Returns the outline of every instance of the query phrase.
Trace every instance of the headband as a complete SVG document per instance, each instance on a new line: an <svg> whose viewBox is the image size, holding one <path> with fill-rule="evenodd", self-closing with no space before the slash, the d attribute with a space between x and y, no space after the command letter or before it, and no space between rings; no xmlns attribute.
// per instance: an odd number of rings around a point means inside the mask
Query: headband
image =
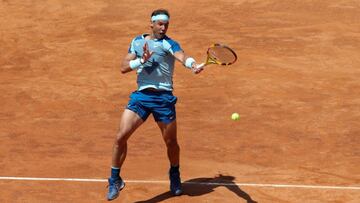
<svg viewBox="0 0 360 203"><path fill-rule="evenodd" d="M169 17L165 14L157 14L159 15L152 16L151 19L152 22L159 20L164 21L169 21Z"/></svg>

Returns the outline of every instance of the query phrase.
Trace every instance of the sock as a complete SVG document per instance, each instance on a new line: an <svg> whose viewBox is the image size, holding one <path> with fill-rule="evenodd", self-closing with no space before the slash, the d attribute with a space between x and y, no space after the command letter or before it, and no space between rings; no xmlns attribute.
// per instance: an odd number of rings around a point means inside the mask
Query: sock
<svg viewBox="0 0 360 203"><path fill-rule="evenodd" d="M119 177L120 171L120 169L116 167L111 167L111 178L114 179L119 179L120 175Z"/></svg>
<svg viewBox="0 0 360 203"><path fill-rule="evenodd" d="M175 166L171 166L170 168L170 172L171 174L174 173L179 172L179 165Z"/></svg>

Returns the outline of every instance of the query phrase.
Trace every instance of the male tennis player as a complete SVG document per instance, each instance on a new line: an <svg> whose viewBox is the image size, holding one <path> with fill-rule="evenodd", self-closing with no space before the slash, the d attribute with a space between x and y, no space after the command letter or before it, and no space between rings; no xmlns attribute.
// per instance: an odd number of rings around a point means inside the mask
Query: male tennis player
<svg viewBox="0 0 360 203"><path fill-rule="evenodd" d="M150 22L151 33L138 36L133 39L130 46L121 68L121 73L126 73L135 70L137 73L137 82L138 86L137 90L130 95L130 99L126 108L123 113L120 123L120 129L116 136L113 149L111 176L108 180L109 184L108 200L112 200L118 197L120 190L126 185L120 176L120 169L126 157L127 151L127 140L136 129L152 114L159 127L167 147L167 153L170 163L169 175L170 183L170 190L173 195L177 196L182 194L181 182L179 168L179 153L180 149L177 140L177 130L175 106L177 99L172 93L173 89L173 75L175 59L179 61L186 67L190 69L196 74L201 72L204 68L199 68L194 59L186 55L177 42L166 36L170 16L168 11L163 9L157 9L151 15L151 24Z"/></svg>

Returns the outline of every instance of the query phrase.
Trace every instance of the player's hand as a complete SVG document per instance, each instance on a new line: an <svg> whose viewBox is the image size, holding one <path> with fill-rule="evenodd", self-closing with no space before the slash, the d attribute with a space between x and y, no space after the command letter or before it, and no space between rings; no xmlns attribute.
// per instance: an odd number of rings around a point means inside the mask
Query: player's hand
<svg viewBox="0 0 360 203"><path fill-rule="evenodd" d="M147 42L146 42L143 47L143 54L141 60L142 63L144 63L149 60L150 57L152 56L153 52L150 52L148 46Z"/></svg>
<svg viewBox="0 0 360 203"><path fill-rule="evenodd" d="M193 63L192 66L192 68L191 68L193 72L193 73L197 74L204 70L204 68L203 67L199 67L200 64Z"/></svg>

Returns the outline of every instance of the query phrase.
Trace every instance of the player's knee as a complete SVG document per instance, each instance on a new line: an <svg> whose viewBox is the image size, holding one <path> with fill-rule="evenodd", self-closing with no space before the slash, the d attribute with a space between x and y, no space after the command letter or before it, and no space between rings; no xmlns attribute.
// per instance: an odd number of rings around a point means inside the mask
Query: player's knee
<svg viewBox="0 0 360 203"><path fill-rule="evenodd" d="M166 139L165 142L168 148L178 148L179 146L176 138L168 138L170 139Z"/></svg>
<svg viewBox="0 0 360 203"><path fill-rule="evenodd" d="M121 146L126 144L128 139L128 137L125 133L119 132L118 133L116 136L115 144Z"/></svg>

